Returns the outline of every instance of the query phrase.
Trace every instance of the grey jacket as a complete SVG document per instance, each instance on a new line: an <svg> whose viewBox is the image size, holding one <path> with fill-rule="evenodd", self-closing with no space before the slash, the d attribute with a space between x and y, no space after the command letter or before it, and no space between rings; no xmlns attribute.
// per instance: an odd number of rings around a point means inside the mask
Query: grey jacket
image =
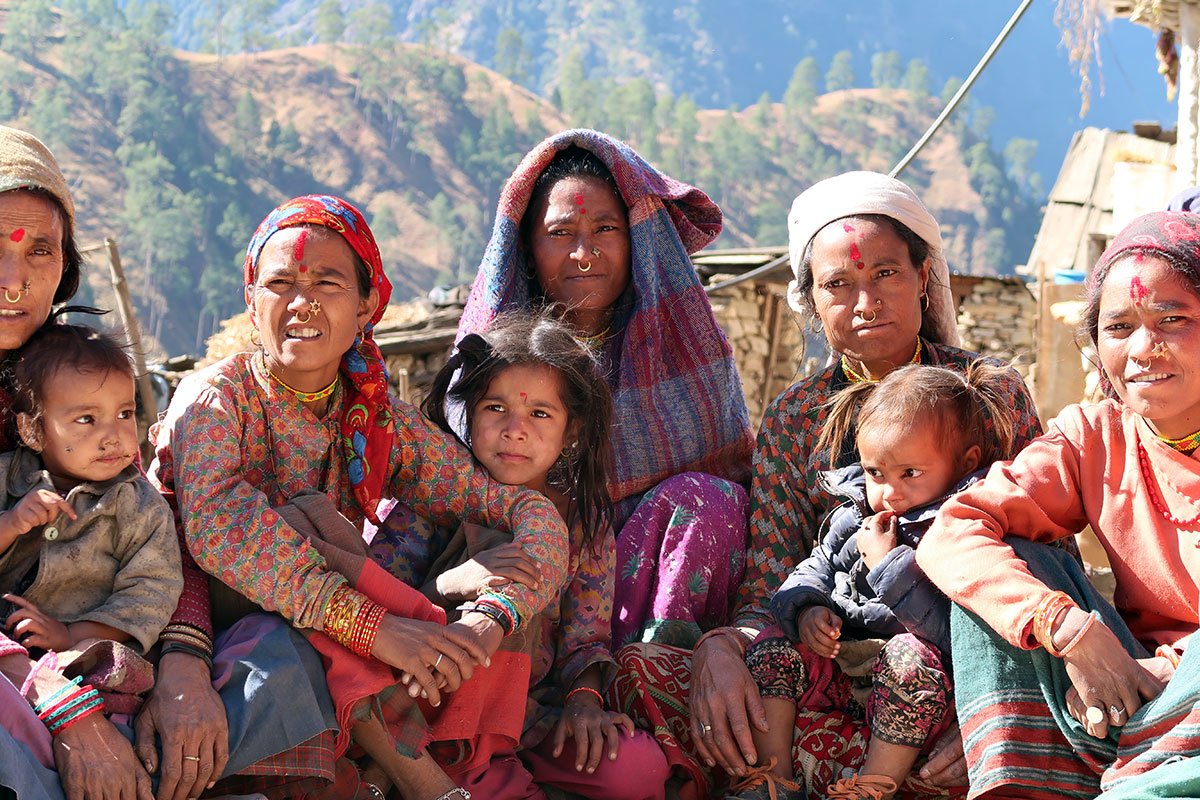
<svg viewBox="0 0 1200 800"><path fill-rule="evenodd" d="M83 483L69 491L65 497L78 516L76 521L61 513L56 520L21 535L0 557L0 591L19 594L48 615L64 623L91 621L106 624L133 636L130 646L143 652L152 646L176 609L183 583L178 541L169 505L136 468L131 465L115 478L101 483ZM0 454L0 510L10 510L29 492L38 488L55 489L37 453L20 446L16 451Z"/></svg>

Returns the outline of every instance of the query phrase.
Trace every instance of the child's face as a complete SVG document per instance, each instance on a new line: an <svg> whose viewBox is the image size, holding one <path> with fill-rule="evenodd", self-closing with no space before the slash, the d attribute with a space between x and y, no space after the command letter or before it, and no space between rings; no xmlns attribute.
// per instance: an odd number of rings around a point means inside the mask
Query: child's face
<svg viewBox="0 0 1200 800"><path fill-rule="evenodd" d="M976 444L960 455L954 447L948 448L942 440L938 426L929 421L920 421L904 429L899 425L884 426L866 431L860 430L857 442L861 463L866 476L867 499L872 510L878 512L887 510L900 514L938 499L952 489L960 480L978 467L980 452Z"/></svg>
<svg viewBox="0 0 1200 800"><path fill-rule="evenodd" d="M568 415L561 400L563 385L562 377L555 369L546 366L516 365L507 368L493 378L485 394L474 406L470 435L473 453L494 479L504 484L521 485L540 491L545 491L546 476L568 442Z"/></svg>
<svg viewBox="0 0 1200 800"><path fill-rule="evenodd" d="M100 371L81 371L74 368L66 368L47 378L42 387L43 416L39 429L30 432L28 422L22 421L22 435L34 449L40 449L44 464L58 489L63 492L84 481L98 482L113 478L132 462L136 454L138 440L135 413L135 385L132 378L116 370Z"/></svg>

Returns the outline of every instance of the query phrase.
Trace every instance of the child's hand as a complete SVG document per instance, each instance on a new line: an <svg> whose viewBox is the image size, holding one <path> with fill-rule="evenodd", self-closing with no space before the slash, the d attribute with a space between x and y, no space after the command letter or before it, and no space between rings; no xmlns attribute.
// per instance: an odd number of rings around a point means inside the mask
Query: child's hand
<svg viewBox="0 0 1200 800"><path fill-rule="evenodd" d="M452 569L448 570L437 577L436 582L438 593L448 600L456 601L476 599L481 591L516 582L535 590L540 589L541 575L540 565L517 543L505 543L478 553L475 557Z"/></svg>
<svg viewBox="0 0 1200 800"><path fill-rule="evenodd" d="M625 729L627 735L632 736L635 730L633 721L626 714L605 711L597 698L589 692L580 692L573 694L566 704L562 715L555 728L553 756L557 758L563 751L567 737L575 738L575 767L577 771L594 772L599 765L607 743L608 758L613 761L617 758L619 743L618 727Z"/></svg>
<svg viewBox="0 0 1200 800"><path fill-rule="evenodd" d="M30 601L16 595L6 594L2 598L20 607L5 620L5 627L12 632L12 637L27 648L37 647L47 650L59 651L69 649L74 643L66 625L44 614Z"/></svg>
<svg viewBox="0 0 1200 800"><path fill-rule="evenodd" d="M858 530L856 539L860 555L868 569L872 569L897 545L896 524L896 515L890 511L883 511L866 518Z"/></svg>
<svg viewBox="0 0 1200 800"><path fill-rule="evenodd" d="M8 539L7 545L18 536L27 533L35 527L49 523L64 513L72 520L77 519L77 514L62 496L48 489L38 489L28 493L10 510L0 515L0 540Z"/></svg>
<svg viewBox="0 0 1200 800"><path fill-rule="evenodd" d="M833 611L824 606L810 606L800 616L797 622L797 627L801 642L813 653L826 658L834 658L840 650L839 638L842 621Z"/></svg>

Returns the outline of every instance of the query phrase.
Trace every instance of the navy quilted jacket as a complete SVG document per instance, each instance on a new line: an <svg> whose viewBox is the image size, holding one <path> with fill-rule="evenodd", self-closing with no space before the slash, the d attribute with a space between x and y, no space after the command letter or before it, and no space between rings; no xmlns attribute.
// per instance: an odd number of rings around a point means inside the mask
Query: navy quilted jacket
<svg viewBox="0 0 1200 800"><path fill-rule="evenodd" d="M917 566L914 551L947 496L902 514L897 521L897 546L869 571L859 554L855 535L864 518L873 513L867 504L864 473L858 464L822 473L822 481L830 492L846 499L828 515L821 543L795 568L771 601L771 611L788 638L798 642L797 624L800 614L812 605L825 605L843 620L842 639L889 638L907 631L929 642L948 655L950 651L949 602ZM984 469L965 478L949 494L955 494L984 476Z"/></svg>

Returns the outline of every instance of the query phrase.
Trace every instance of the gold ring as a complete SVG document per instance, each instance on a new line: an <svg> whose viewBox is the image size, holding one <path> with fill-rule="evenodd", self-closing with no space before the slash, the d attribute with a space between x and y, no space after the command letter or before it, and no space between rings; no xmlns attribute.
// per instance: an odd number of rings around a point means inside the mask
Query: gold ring
<svg viewBox="0 0 1200 800"><path fill-rule="evenodd" d="M189 760L198 762L201 761L201 757L189 755L185 755L181 757L185 760Z"/></svg>
<svg viewBox="0 0 1200 800"><path fill-rule="evenodd" d="M584 267L584 262L577 262L577 266L580 272L588 272L592 267L592 262L588 261Z"/></svg>
<svg viewBox="0 0 1200 800"><path fill-rule="evenodd" d="M1148 371L1150 364L1152 359L1147 359L1144 365L1137 357L1131 357L1130 359L1140 371Z"/></svg>
<svg viewBox="0 0 1200 800"><path fill-rule="evenodd" d="M7 302L13 304L17 303L21 299L23 294L22 290L18 290L15 298L11 297L10 298L9 289L5 287L4 292L4 297Z"/></svg>
<svg viewBox="0 0 1200 800"><path fill-rule="evenodd" d="M863 321L867 323L873 323L877 318L877 312L871 308L866 312L860 312L858 314ZM870 313L870 318L867 318L866 313Z"/></svg>
<svg viewBox="0 0 1200 800"><path fill-rule="evenodd" d="M308 310L303 310L305 311L296 314L296 321L303 325L309 323L313 314ZM300 318L300 313L303 313L305 315L303 319Z"/></svg>

